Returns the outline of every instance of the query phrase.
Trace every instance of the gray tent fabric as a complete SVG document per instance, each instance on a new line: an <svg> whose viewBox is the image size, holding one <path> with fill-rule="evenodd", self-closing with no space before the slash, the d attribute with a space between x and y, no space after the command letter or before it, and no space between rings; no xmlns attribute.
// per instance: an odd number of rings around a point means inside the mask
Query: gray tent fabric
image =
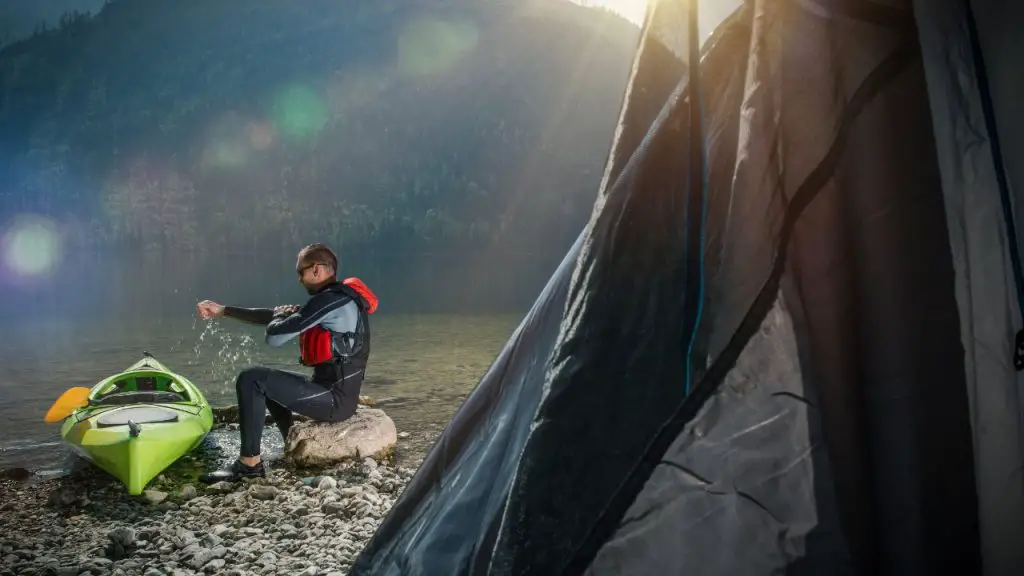
<svg viewBox="0 0 1024 576"><path fill-rule="evenodd" d="M688 13L683 0L660 0L650 8L592 219L498 359L457 414L352 569L352 574L635 575L694 574L1024 574L1024 447L1019 373L1013 367L1014 337L1022 325L1008 248L1012 241L1001 206L998 159L1024 149L1024 129L1012 95L1021 80L1008 47L1022 41L1009 23L1017 10L990 0L746 0L703 45L699 82L689 82ZM1007 160L1008 192L1021 176ZM995 121L985 121L989 91Z"/></svg>
<svg viewBox="0 0 1024 576"><path fill-rule="evenodd" d="M1011 349L1021 313L1014 298L1005 227L999 201L991 139L984 121L979 86L967 80L978 76L968 43L968 23L960 0L915 1L926 72L949 229L949 242L956 270L956 291L974 437L974 455L978 478L979 524L986 574L1024 574L1024 449L1024 402L1021 375L1014 370L1006 350ZM1024 5L988 0L972 1L995 108L995 113L1012 190L1024 191L1024 174L1012 160L1024 156L1024 119L1018 101L1024 90L1018 64L1024 41L1014 23L1024 20ZM1018 223L1024 204L1014 195Z"/></svg>

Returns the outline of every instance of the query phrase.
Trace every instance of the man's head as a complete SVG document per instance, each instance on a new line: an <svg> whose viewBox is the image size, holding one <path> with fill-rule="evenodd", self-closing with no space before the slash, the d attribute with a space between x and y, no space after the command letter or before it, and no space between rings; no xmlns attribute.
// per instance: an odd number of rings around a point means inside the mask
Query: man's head
<svg viewBox="0 0 1024 576"><path fill-rule="evenodd" d="M335 282L338 267L337 258L333 251L324 244L315 243L307 246L300 250L297 257L296 270L300 282L310 294L314 294L326 285Z"/></svg>

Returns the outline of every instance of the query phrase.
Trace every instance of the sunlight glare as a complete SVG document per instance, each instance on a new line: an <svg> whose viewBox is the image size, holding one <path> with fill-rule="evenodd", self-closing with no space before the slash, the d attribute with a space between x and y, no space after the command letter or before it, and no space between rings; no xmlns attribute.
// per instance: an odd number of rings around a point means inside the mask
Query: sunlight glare
<svg viewBox="0 0 1024 576"><path fill-rule="evenodd" d="M398 39L398 67L401 72L413 76L422 76L442 73L454 67L462 57L468 55L476 47L479 40L479 31L473 23L467 20L442 20L434 18L420 18L412 21L405 26Z"/></svg>
<svg viewBox="0 0 1024 576"><path fill-rule="evenodd" d="M643 24L648 4L648 0L573 0L577 3L583 6L595 8L605 9L620 15L627 20L639 26Z"/></svg>
<svg viewBox="0 0 1024 576"><path fill-rule="evenodd" d="M699 4L698 16L701 40L709 37L717 26L742 4L743 0L698 0ZM652 5L659 0L570 0L580 5L593 8L608 10L617 14L638 26L642 26L645 19L648 3ZM688 4L688 0L670 0L675 6L673 13Z"/></svg>
<svg viewBox="0 0 1024 576"><path fill-rule="evenodd" d="M60 236L57 226L49 219L41 216L27 215L18 219L4 236L2 241L3 261L7 268L20 276L37 276L46 273L56 265L60 249Z"/></svg>

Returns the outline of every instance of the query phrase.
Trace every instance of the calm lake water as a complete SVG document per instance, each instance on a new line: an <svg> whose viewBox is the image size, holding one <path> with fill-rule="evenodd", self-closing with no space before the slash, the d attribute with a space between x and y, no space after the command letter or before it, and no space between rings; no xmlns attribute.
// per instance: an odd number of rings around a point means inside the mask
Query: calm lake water
<svg viewBox="0 0 1024 576"><path fill-rule="evenodd" d="M158 321L75 322L52 320L8 327L0 346L0 438L0 468L19 465L43 475L59 474L68 463L68 451L61 442L58 424L43 423L43 414L60 394L72 386L89 386L137 361L145 350L201 387L213 405L234 404L234 378L241 369L256 364L299 371L305 370L297 362L297 347L294 343L275 350L263 344L262 329L226 319L208 322L184 316ZM372 396L394 420L399 431L410 433L399 445L399 460L412 464L420 458L485 372L521 320L521 315L377 315L373 317L373 352L362 394ZM279 448L278 434L270 427L264 441Z"/></svg>

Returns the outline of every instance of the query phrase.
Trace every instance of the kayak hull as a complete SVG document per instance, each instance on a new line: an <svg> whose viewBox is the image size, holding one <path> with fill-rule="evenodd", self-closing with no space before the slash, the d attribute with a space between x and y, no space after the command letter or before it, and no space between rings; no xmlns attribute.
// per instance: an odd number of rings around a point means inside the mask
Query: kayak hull
<svg viewBox="0 0 1024 576"><path fill-rule="evenodd" d="M213 422L212 410L202 393L187 379L169 370L148 356L127 370L103 380L92 388L89 405L72 413L62 424L61 435L77 454L122 482L130 495L142 494L149 482L177 460L197 447L211 430Z"/></svg>

